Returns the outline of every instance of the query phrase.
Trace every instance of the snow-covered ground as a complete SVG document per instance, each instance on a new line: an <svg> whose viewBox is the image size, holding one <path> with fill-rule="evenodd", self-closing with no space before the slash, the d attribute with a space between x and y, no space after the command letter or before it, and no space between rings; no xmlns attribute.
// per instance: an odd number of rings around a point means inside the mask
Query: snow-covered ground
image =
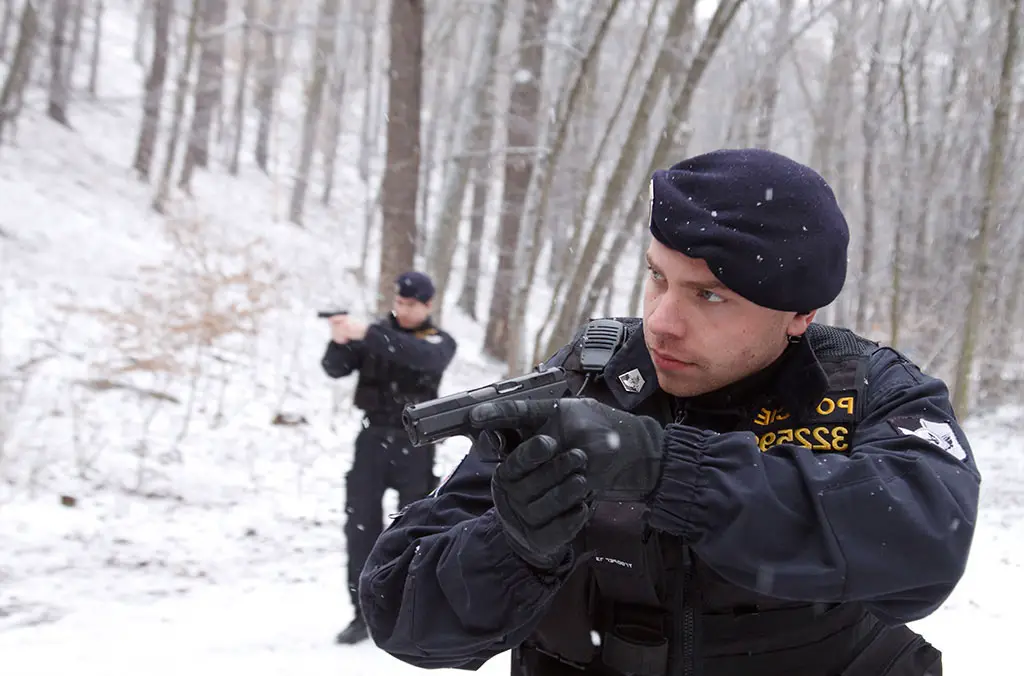
<svg viewBox="0 0 1024 676"><path fill-rule="evenodd" d="M138 124L142 72L131 59L132 18L120 4L108 9L100 100L76 99L69 110L74 130L64 129L41 116L41 92L34 89L15 144L0 146L0 674L15 676L221 675L228 673L368 676L412 674L417 671L368 645L335 647L332 636L350 619L342 533L344 482L358 419L348 408L352 382L329 383L318 367L327 333L312 311L330 302L362 310L368 295L349 272L358 265L364 189L351 166L340 167L333 205L323 208L311 191L304 229L283 222L296 117L294 90L284 101L281 161L269 178L247 163L235 179L218 168L195 175L194 200L177 203L185 222L202 224L200 238L216 268L245 269L275 292L253 335L228 337L204 353L198 378L115 372L112 367L137 354L112 347L125 319L142 307L141 336L174 341L159 332L177 297L165 289L189 274L182 251L166 234L164 220L148 209L153 190L129 172ZM1012 617L1024 604L1024 448L1020 410L1009 408L970 422L968 428L984 473L983 510L968 575L945 606L919 626L945 653L947 675L1016 672ZM444 322L460 341L459 353L442 386L448 392L489 382L499 373L480 353L482 327L451 311ZM454 439L438 454L441 473L460 457L467 442ZM304 426L271 425L278 411L305 417ZM99 378L159 393L95 388ZM486 664L481 673L507 674L506 656ZM262 247L244 255L239 248L256 237ZM351 134L340 156L356 157ZM348 118L350 131L358 128L358 110ZM239 300L231 289L217 304Z"/></svg>
<svg viewBox="0 0 1024 676"><path fill-rule="evenodd" d="M227 672L261 676L284 674L367 676L411 674L418 671L365 644L351 648L332 645L331 638L349 614L338 506L342 498L341 482L327 482L313 490L257 496L229 507L193 505L115 495L100 496L75 509L62 508L55 499L23 501L0 508L0 570L5 578L0 590L0 657L11 676L58 675L72 670L80 676L132 674L218 676ZM986 474L982 517L967 576L943 608L917 626L945 652L946 674L1013 673L1016 667L1015 618L1024 603L1021 551L1024 546L1024 519L1019 411L1009 409L970 425L970 433ZM485 666L480 673L507 674L507 657L499 656Z"/></svg>

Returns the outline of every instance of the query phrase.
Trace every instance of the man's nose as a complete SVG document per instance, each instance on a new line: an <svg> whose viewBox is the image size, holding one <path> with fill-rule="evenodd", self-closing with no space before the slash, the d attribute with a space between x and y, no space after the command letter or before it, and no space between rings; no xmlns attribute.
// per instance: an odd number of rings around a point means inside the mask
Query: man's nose
<svg viewBox="0 0 1024 676"><path fill-rule="evenodd" d="M675 294L667 293L660 298L646 321L649 331L655 335L678 340L686 336L688 323L684 306Z"/></svg>

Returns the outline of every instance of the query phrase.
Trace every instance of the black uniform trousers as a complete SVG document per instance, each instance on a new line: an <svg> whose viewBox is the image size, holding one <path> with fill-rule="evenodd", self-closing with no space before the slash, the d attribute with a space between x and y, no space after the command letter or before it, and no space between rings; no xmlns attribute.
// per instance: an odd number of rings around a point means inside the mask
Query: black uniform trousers
<svg viewBox="0 0 1024 676"><path fill-rule="evenodd" d="M371 425L364 428L356 438L354 462L346 477L346 520L344 531L347 543L348 567L348 582L353 607L358 610L358 583L361 570L384 526L383 495L388 488L398 491L399 511L413 501L423 498L436 487L437 479L433 473L435 449L433 445L421 447L412 446L404 429Z"/></svg>

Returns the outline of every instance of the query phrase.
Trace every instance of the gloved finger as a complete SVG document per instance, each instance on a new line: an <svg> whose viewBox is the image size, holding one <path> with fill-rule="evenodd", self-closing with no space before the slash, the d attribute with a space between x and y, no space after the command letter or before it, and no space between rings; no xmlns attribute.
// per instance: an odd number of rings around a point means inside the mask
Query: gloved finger
<svg viewBox="0 0 1024 676"><path fill-rule="evenodd" d="M535 541L549 543L553 549L571 543L589 521L592 513L592 508L584 502L580 502L554 516L548 523L532 529Z"/></svg>
<svg viewBox="0 0 1024 676"><path fill-rule="evenodd" d="M532 502L559 485L565 478L574 473L585 474L587 459L583 452L577 449L564 451L534 470L515 480L508 480L503 476L498 478L514 493L517 500L525 504Z"/></svg>
<svg viewBox="0 0 1024 676"><path fill-rule="evenodd" d="M561 482L547 491L531 502L528 508L522 511L521 517L526 524L533 528L538 528L550 523L562 514L584 503L589 493L588 485L585 476L577 471L565 477Z"/></svg>
<svg viewBox="0 0 1024 676"><path fill-rule="evenodd" d="M502 480L514 482L519 481L528 474L564 451L564 450L554 438L544 435L537 435L528 438L514 449L495 471Z"/></svg>
<svg viewBox="0 0 1024 676"><path fill-rule="evenodd" d="M557 409L559 403L557 399L533 400L510 399L502 401L482 403L472 408L469 415L470 421L475 428L482 429L522 428L535 429L548 420Z"/></svg>

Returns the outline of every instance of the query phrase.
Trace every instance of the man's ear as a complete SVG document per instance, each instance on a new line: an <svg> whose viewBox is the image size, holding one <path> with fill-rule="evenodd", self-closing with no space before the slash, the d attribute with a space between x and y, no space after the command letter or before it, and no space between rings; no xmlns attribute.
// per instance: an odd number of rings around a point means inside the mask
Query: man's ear
<svg viewBox="0 0 1024 676"><path fill-rule="evenodd" d="M816 314L817 310L813 310L807 313L798 313L791 319L787 328L787 335L794 338L802 336L806 331L810 323L812 323Z"/></svg>

